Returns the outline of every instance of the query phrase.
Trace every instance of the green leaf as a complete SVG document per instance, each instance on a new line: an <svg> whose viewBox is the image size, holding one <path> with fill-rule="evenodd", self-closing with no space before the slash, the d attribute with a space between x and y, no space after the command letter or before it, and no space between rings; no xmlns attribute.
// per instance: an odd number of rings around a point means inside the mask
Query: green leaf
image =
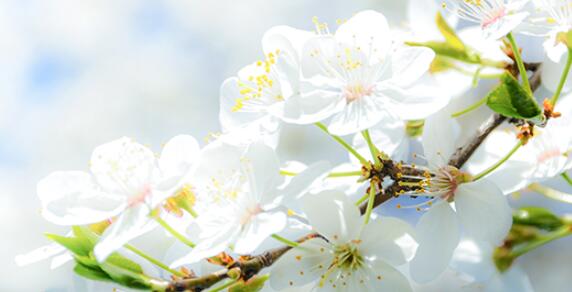
<svg viewBox="0 0 572 292"><path fill-rule="evenodd" d="M63 246L71 252L76 255L81 256L89 256L90 251L92 250L93 246L90 242L85 239L73 237L67 237L48 233L44 235L49 239Z"/></svg>
<svg viewBox="0 0 572 292"><path fill-rule="evenodd" d="M542 111L533 96L528 93L511 74L506 73L501 76L501 83L487 95L487 105L494 111L506 117L532 120L537 119L542 115Z"/></svg>
<svg viewBox="0 0 572 292"><path fill-rule="evenodd" d="M407 45L412 46L421 46L430 48L439 56L447 57L461 61L466 63L477 64L481 64L481 59L478 54L471 53L467 50L461 49L447 42L429 41L424 43L416 42L406 42Z"/></svg>
<svg viewBox="0 0 572 292"><path fill-rule="evenodd" d="M541 229L548 230L554 230L560 227L564 224L561 219L550 211L546 209L538 207L524 207L514 212L513 217L513 223L520 225L533 226Z"/></svg>
<svg viewBox="0 0 572 292"><path fill-rule="evenodd" d="M267 275L263 275L265 276L260 276L254 277L245 282L241 281L235 284L228 289L229 292L255 292L260 291L263 289L265 282L268 280L269 276Z"/></svg>
<svg viewBox="0 0 572 292"><path fill-rule="evenodd" d="M83 226L73 226L72 229L74 236L83 240L90 243L92 247L93 248L97 242L99 237L92 231L87 227Z"/></svg>
<svg viewBox="0 0 572 292"><path fill-rule="evenodd" d="M454 48L461 51L466 51L467 49L465 45L455 32L448 24L439 11L436 16L436 23L439 30L446 40L449 45Z"/></svg>
<svg viewBox="0 0 572 292"><path fill-rule="evenodd" d="M143 271L140 265L125 257L117 253L114 253L108 257L104 263L100 263L100 268L104 271L116 282L120 284L131 288L140 289L145 289L149 287L146 280L147 278L143 273Z"/></svg>
<svg viewBox="0 0 572 292"><path fill-rule="evenodd" d="M74 268L74 272L79 275L83 277L91 280L100 281L112 281L112 280L105 272L98 268L94 268L77 263Z"/></svg>

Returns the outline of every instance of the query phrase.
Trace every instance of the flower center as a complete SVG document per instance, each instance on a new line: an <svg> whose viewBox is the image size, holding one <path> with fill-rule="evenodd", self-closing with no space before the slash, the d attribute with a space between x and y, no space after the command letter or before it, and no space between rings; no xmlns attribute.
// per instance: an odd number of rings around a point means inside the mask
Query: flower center
<svg viewBox="0 0 572 292"><path fill-rule="evenodd" d="M141 191L135 195L130 197L128 200L128 206L129 208L134 207L144 202L146 198L150 195L152 191L150 186L149 185L145 185Z"/></svg>
<svg viewBox="0 0 572 292"><path fill-rule="evenodd" d="M358 245L360 241L352 241L352 243L349 243L335 246L334 251L334 260L333 264L339 268L345 270L353 271L359 268L364 264L364 260L360 253L359 254Z"/></svg>
<svg viewBox="0 0 572 292"><path fill-rule="evenodd" d="M248 224L252 219L254 217L259 214L263 212L263 210L258 203L257 205L249 207L246 210L241 218L240 223L242 225Z"/></svg>
<svg viewBox="0 0 572 292"><path fill-rule="evenodd" d="M344 90L344 96L348 104L361 98L364 96L372 95L374 86L365 86L360 83L356 83L358 84L348 85Z"/></svg>
<svg viewBox="0 0 572 292"><path fill-rule="evenodd" d="M505 7L501 7L497 10L494 10L488 17L484 18L481 24L482 28L486 28L491 25L498 21L499 19L503 18L506 14L506 9Z"/></svg>
<svg viewBox="0 0 572 292"><path fill-rule="evenodd" d="M438 169L435 173L435 176L427 179L428 189L430 193L434 194L435 197L439 197L444 200L451 201L454 199L454 196L459 184L464 181L463 178L465 174L453 166L448 165Z"/></svg>

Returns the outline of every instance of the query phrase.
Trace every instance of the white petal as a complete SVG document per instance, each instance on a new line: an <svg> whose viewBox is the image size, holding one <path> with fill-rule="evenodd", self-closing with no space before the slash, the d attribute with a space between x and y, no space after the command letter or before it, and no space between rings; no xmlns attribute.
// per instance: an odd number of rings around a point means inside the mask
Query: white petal
<svg viewBox="0 0 572 292"><path fill-rule="evenodd" d="M231 172L240 170L240 159L245 151L245 147L238 146L229 144L219 140L217 140L204 147L201 153L197 167L194 176L195 181L200 184L212 184L212 179L225 174L226 170Z"/></svg>
<svg viewBox="0 0 572 292"><path fill-rule="evenodd" d="M432 116L425 121L422 138L422 142L425 156L430 165L442 166L442 165L446 164L447 160L456 150L455 145L460 132L460 128L456 121L450 117L450 114L446 111L442 111Z"/></svg>
<svg viewBox="0 0 572 292"><path fill-rule="evenodd" d="M355 226L360 226L363 222L358 209L347 197L344 193L337 191L324 191L314 195L308 195L303 197L303 209L308 219L314 230L323 235L329 240L334 243L341 242L347 242L351 240L358 239L359 235L359 229Z"/></svg>
<svg viewBox="0 0 572 292"><path fill-rule="evenodd" d="M517 266L513 266L503 274L497 273L489 282L485 290L487 292L510 291L529 292L533 292L534 290L530 281L526 273L521 269Z"/></svg>
<svg viewBox="0 0 572 292"><path fill-rule="evenodd" d="M370 61L378 61L385 59L390 49L391 45L390 30L385 16L381 13L370 10L366 10L358 13L340 26L335 33L336 40L344 44L359 48L368 55Z"/></svg>
<svg viewBox="0 0 572 292"><path fill-rule="evenodd" d="M553 92L556 91L559 84L562 73L566 63L565 59L566 59L567 54L564 54L559 62L555 62L548 57L545 57L543 61L543 67L541 72L542 84L548 89ZM572 85L572 74L569 74L566 82L563 88L563 92L569 91Z"/></svg>
<svg viewBox="0 0 572 292"><path fill-rule="evenodd" d="M222 216L219 218L213 218L212 216L206 215L210 217L209 219L199 216L197 223L200 229L199 240L194 248L185 256L173 262L170 266L172 268L176 268L186 264L192 264L209 257L215 256L229 247L236 239L240 231L240 226L234 221L230 221L228 217Z"/></svg>
<svg viewBox="0 0 572 292"><path fill-rule="evenodd" d="M460 238L459 225L455 213L447 202L441 202L431 207L429 211L422 216L416 227L416 235L419 245L416 255L410 263L410 269L412 277L416 282L425 283L437 278L447 267Z"/></svg>
<svg viewBox="0 0 572 292"><path fill-rule="evenodd" d="M370 288L369 291L397 291L402 292L413 291L406 277L393 267L384 262L385 261L377 260L371 263L371 269L369 273L369 284Z"/></svg>
<svg viewBox="0 0 572 292"><path fill-rule="evenodd" d="M297 247L292 249L282 256L278 260L272 267L270 279L270 284L273 289L281 291L290 287L295 287L304 285L318 280L321 275L324 274L333 260L333 256L330 245L321 239L317 238L305 241Z"/></svg>
<svg viewBox="0 0 572 292"><path fill-rule="evenodd" d="M484 34L487 39L497 40L502 38L512 31L524 21L528 17L529 13L527 11L518 13L507 15L483 29Z"/></svg>
<svg viewBox="0 0 572 292"><path fill-rule="evenodd" d="M464 238L466 239L461 240L454 253L451 263L452 268L469 276L477 282L486 282L496 273L498 273L493 262L493 254L494 246L487 242L477 241Z"/></svg>
<svg viewBox="0 0 572 292"><path fill-rule="evenodd" d="M116 221L111 224L105 231L94 249L94 254L99 262L103 262L106 258L131 240L149 231L156 226L156 222L149 216L151 210L144 204L140 204L126 210L123 214L118 217Z"/></svg>
<svg viewBox="0 0 572 292"><path fill-rule="evenodd" d="M241 161L243 170L248 177L250 185L249 193L253 196L254 200L263 204L272 200L279 194L270 192L279 184L281 178L280 173L279 161L273 149L261 143L255 143L250 145Z"/></svg>
<svg viewBox="0 0 572 292"><path fill-rule="evenodd" d="M387 261L389 263L395 266L403 264L406 262L406 255L402 249L398 244L399 239L407 237L411 237L414 232L413 228L405 222L396 218L388 217L382 217L370 221L365 227L362 232L359 248L364 256L375 256L379 260Z"/></svg>
<svg viewBox="0 0 572 292"><path fill-rule="evenodd" d="M442 95L437 91L431 91L422 86L415 86L405 89L400 88L391 83L385 82L383 85L382 94L387 97L387 104L388 110L398 117L403 120L409 120L424 119L438 111L444 107L449 103L451 96L449 95Z"/></svg>
<svg viewBox="0 0 572 292"><path fill-rule="evenodd" d="M200 153L200 146L194 137L187 135L178 135L167 142L162 151L159 161L159 166L164 176L170 177L172 176L181 177L187 173L192 165L197 160Z"/></svg>
<svg viewBox="0 0 572 292"><path fill-rule="evenodd" d="M310 188L314 183L323 179L330 173L331 167L328 162L322 161L311 165L301 172L292 178L288 184L280 192L281 196L283 196L283 200L287 202L293 200L297 200L301 198Z"/></svg>
<svg viewBox="0 0 572 292"><path fill-rule="evenodd" d="M263 37L262 44L265 54L274 53L278 50L282 53L286 53L292 56L297 60L301 54L304 45L313 35L311 32L298 29L287 26L275 26L266 31Z"/></svg>
<svg viewBox="0 0 572 292"><path fill-rule="evenodd" d="M113 192L130 196L136 195L151 183L153 174L157 171L155 156L152 151L142 145L137 143L131 139L124 137L97 147L92 154L91 163L91 170L96 180L106 191Z"/></svg>
<svg viewBox="0 0 572 292"><path fill-rule="evenodd" d="M395 118L389 111L389 109L385 101L387 97L383 96L371 96L364 96L352 102L348 103L342 111L334 115L328 126L328 129L332 134L341 136L356 133L369 128L375 125L384 119L387 120Z"/></svg>
<svg viewBox="0 0 572 292"><path fill-rule="evenodd" d="M416 81L429 70L430 65L434 58L435 54L432 49L420 47L405 47L396 51L392 56L391 65L392 63L392 77L391 82L400 87L408 86Z"/></svg>
<svg viewBox="0 0 572 292"><path fill-rule="evenodd" d="M56 255L64 253L66 250L62 245L55 243L51 243L51 244L37 248L25 254L15 256L15 261L17 266L25 266L45 259L56 256Z"/></svg>
<svg viewBox="0 0 572 292"><path fill-rule="evenodd" d="M506 198L498 187L485 179L459 185L455 195L455 204L458 217L466 235L476 239L486 241L496 245L501 243L508 233L512 224L512 211L508 203Z"/></svg>
<svg viewBox="0 0 572 292"><path fill-rule="evenodd" d="M37 192L42 204L42 215L50 222L60 225L81 225L99 222L112 217L116 215L124 209L126 205L126 201L124 196L105 193L99 189L93 180L92 176L87 173L79 171L69 171L67 172L55 172L40 181L37 186Z"/></svg>
<svg viewBox="0 0 572 292"><path fill-rule="evenodd" d="M235 77L225 80L221 86L220 93L220 105L219 118L223 131L228 131L254 122L264 117L267 113L260 109L254 108L250 108L249 104L244 104L242 108L237 107L239 104L239 99L242 98L238 84L240 82L238 78Z"/></svg>
<svg viewBox="0 0 572 292"><path fill-rule="evenodd" d="M298 124L312 124L323 120L329 117L333 114L340 111L344 107L346 103L344 99L340 97L340 92L315 90L301 95L295 95L285 101L284 107L284 111L281 117L286 122Z"/></svg>
<svg viewBox="0 0 572 292"><path fill-rule="evenodd" d="M391 119L384 119L368 130L373 143L378 149L388 155L393 159L398 161L407 159L409 152L409 143L405 129L405 123L401 120ZM367 157L372 156L367 143L360 132L353 137L352 145L362 156ZM358 160L353 155L349 155L351 161L355 164L359 164Z"/></svg>
<svg viewBox="0 0 572 292"><path fill-rule="evenodd" d="M286 214L282 212L264 212L259 214L254 218L251 221L247 226L243 227L244 229L241 234L237 239L234 247L234 251L239 254L247 254L251 253L267 238L272 234L280 232L285 228L287 220Z"/></svg>

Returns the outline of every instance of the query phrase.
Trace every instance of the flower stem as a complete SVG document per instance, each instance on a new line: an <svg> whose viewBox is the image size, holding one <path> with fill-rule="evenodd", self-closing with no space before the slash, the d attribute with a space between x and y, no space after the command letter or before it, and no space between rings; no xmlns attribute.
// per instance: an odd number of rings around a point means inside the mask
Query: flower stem
<svg viewBox="0 0 572 292"><path fill-rule="evenodd" d="M166 230L176 238L183 243L192 248L194 248L196 245L191 241L181 234L168 224L168 223L158 216L155 216L155 220Z"/></svg>
<svg viewBox="0 0 572 292"><path fill-rule="evenodd" d="M373 162L374 160L376 165L380 165L381 163L379 160L379 151L372 141L369 132L369 130L365 129L367 130L362 131L362 135L363 137L366 141L368 145L368 147L372 156L373 160Z"/></svg>
<svg viewBox="0 0 572 292"><path fill-rule="evenodd" d="M513 35L512 32L507 35L507 39L508 39L511 45L515 60L517 64L525 90L532 96L532 92L526 71L526 69L522 60L520 53L519 48Z"/></svg>
<svg viewBox="0 0 572 292"><path fill-rule="evenodd" d="M521 140L520 142L520 139L519 141L508 154L496 163L482 172L476 175L473 180L476 181L489 174L495 170L499 167L505 162L523 145Z"/></svg>
<svg viewBox="0 0 572 292"><path fill-rule="evenodd" d="M127 243L124 247L136 254L145 259L151 263L168 272L179 277L183 277L186 275L181 272L170 268L165 264L158 260L148 255L142 251Z"/></svg>
<svg viewBox="0 0 572 292"><path fill-rule="evenodd" d="M365 195L361 197L355 204L357 206L359 206L370 197L370 194L369 193L365 193L367 194L363 194Z"/></svg>
<svg viewBox="0 0 572 292"><path fill-rule="evenodd" d="M568 48L567 61L564 69L562 73L561 78L556 91L554 95L551 100L552 107L553 105L554 107L559 98L563 88L567 80L567 77L569 73L571 65L572 65L572 49Z"/></svg>
<svg viewBox="0 0 572 292"><path fill-rule="evenodd" d="M213 288L207 291L211 292L217 292L222 291L229 287L233 285L238 281L234 279L232 280L230 280L218 287Z"/></svg>
<svg viewBox="0 0 572 292"><path fill-rule="evenodd" d="M563 179L567 182L568 182L568 184L572 186L572 178L570 178L570 176L565 172L564 171L561 175Z"/></svg>
<svg viewBox="0 0 572 292"><path fill-rule="evenodd" d="M289 246L293 247L297 247L299 244L293 241L287 239L276 234L272 234L272 238Z"/></svg>
<svg viewBox="0 0 572 292"><path fill-rule="evenodd" d="M330 136L337 142L341 145L354 156L360 161L360 163L364 165L367 164L367 160L362 156L346 142L341 138L337 136L330 133L325 125L319 122L315 124L323 131Z"/></svg>
<svg viewBox="0 0 572 292"><path fill-rule="evenodd" d="M364 226L367 225L371 216L371 212L372 212L376 193L375 190L375 185L373 181L370 184L369 196L366 211L364 216L365 216L364 222Z"/></svg>
<svg viewBox="0 0 572 292"><path fill-rule="evenodd" d="M340 177L360 176L362 175L362 172L360 171L349 171L345 172L333 172L329 173L327 177L333 178ZM299 173L284 170L280 170L280 174L284 176L295 176L299 174Z"/></svg>
<svg viewBox="0 0 572 292"><path fill-rule="evenodd" d="M488 101L486 96L475 103L465 109L458 112L453 113L451 116L451 117L456 118L460 116L470 112L477 109Z"/></svg>
<svg viewBox="0 0 572 292"><path fill-rule="evenodd" d="M530 243L522 247L515 250L511 254L512 258L514 259L528 252L546 244L557 239L562 238L568 236L572 234L572 229L570 225L565 225L565 226L538 238Z"/></svg>
<svg viewBox="0 0 572 292"><path fill-rule="evenodd" d="M528 189L529 189L545 196L551 199L567 203L572 204L572 194L561 192L552 188L541 185L537 183L534 183L530 185L529 184Z"/></svg>

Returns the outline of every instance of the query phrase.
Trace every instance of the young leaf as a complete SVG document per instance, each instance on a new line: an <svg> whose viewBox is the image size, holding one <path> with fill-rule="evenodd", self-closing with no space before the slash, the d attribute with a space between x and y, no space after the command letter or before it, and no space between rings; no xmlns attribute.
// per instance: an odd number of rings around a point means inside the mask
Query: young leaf
<svg viewBox="0 0 572 292"><path fill-rule="evenodd" d="M430 48L439 56L447 57L467 63L476 64L481 64L481 58L476 54L470 53L466 50L458 48L454 46L447 42L428 41L423 43L417 42L406 42L407 45L412 46L421 46Z"/></svg>
<svg viewBox="0 0 572 292"><path fill-rule="evenodd" d="M76 255L81 256L89 256L89 254L92 249L93 245L88 241L84 239L75 237L67 237L48 233L44 235L49 239L63 246L71 252Z"/></svg>
<svg viewBox="0 0 572 292"><path fill-rule="evenodd" d="M539 117L543 113L533 96L528 93L510 73L504 73L501 78L501 83L487 95L487 105L494 111L504 116L508 117L531 120Z"/></svg>
<svg viewBox="0 0 572 292"><path fill-rule="evenodd" d="M263 275L265 276L257 276L252 278L245 282L246 281L241 281L231 286L228 290L230 292L256 292L262 290L267 279L268 279L268 275Z"/></svg>
<svg viewBox="0 0 572 292"><path fill-rule="evenodd" d="M446 42L454 48L460 51L466 51L467 49L463 42L462 41L457 35L453 29L448 25L446 21L443 17L439 11L436 16L436 23L439 30L446 40Z"/></svg>
<svg viewBox="0 0 572 292"><path fill-rule="evenodd" d="M79 275L83 277L91 280L100 281L113 281L105 272L98 268L94 268L77 263L74 268L74 272Z"/></svg>

